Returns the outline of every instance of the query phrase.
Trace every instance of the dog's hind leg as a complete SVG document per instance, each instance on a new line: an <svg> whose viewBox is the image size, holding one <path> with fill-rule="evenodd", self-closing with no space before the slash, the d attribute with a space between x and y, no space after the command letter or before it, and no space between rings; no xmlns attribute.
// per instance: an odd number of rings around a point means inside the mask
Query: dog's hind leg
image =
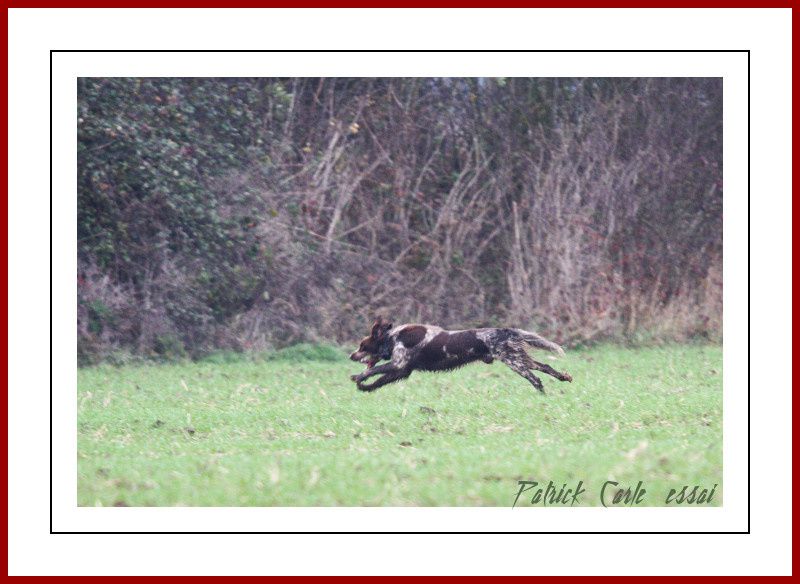
<svg viewBox="0 0 800 584"><path fill-rule="evenodd" d="M535 368L534 362L529 355L522 350L510 350L506 348L494 354L494 355L516 373L526 379L541 392L544 393L542 381L530 370Z"/></svg>
<svg viewBox="0 0 800 584"><path fill-rule="evenodd" d="M559 372L554 369L546 364L535 361L533 361L533 368L537 370L547 374L561 381L572 382L572 377L566 372Z"/></svg>

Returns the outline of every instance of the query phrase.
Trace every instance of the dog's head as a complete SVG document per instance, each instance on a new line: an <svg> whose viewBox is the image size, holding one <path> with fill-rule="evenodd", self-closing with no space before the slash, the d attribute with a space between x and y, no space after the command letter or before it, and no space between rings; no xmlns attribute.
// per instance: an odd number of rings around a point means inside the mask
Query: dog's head
<svg viewBox="0 0 800 584"><path fill-rule="evenodd" d="M381 348L385 341L387 334L394 324L388 320L384 320L382 316L378 316L373 324L370 335L362 339L357 350L350 355L350 359L354 361L366 364L367 368L373 367L381 358Z"/></svg>

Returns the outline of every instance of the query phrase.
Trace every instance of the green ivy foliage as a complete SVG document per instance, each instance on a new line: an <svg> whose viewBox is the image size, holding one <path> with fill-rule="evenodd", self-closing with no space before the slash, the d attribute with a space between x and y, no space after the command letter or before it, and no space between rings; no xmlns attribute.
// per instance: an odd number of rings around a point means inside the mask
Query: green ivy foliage
<svg viewBox="0 0 800 584"><path fill-rule="evenodd" d="M216 178L259 157L259 144L271 138L261 122L267 110L286 103L286 92L278 82L242 79L175 79L81 78L78 84L78 232L80 260L96 264L101 271L112 274L115 280L141 292L144 282L165 268L165 258L175 259L185 266L195 266L192 281L163 292L163 300L170 317L188 331L196 321L207 318L222 319L247 306L259 292L258 278L250 274L259 249L249 229L254 223L258 200L249 191L230 193L223 202L209 184ZM112 324L103 316L109 309L91 305L92 333ZM198 297L194 303L186 301L187 296Z"/></svg>

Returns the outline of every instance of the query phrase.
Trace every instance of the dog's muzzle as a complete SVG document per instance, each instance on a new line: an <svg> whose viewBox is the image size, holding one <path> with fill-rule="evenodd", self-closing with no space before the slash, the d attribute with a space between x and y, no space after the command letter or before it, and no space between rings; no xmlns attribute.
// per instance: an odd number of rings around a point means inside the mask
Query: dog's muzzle
<svg viewBox="0 0 800 584"><path fill-rule="evenodd" d="M365 364L367 368L373 367L378 360L378 358L370 354L363 351L357 351L350 354L350 358L351 360Z"/></svg>

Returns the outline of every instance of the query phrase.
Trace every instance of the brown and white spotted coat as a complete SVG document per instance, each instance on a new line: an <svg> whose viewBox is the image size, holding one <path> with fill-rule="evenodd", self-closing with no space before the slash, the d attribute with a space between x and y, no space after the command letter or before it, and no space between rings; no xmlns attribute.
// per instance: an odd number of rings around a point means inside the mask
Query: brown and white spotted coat
<svg viewBox="0 0 800 584"><path fill-rule="evenodd" d="M396 327L379 317L373 325L370 335L362 340L357 351L350 355L351 360L367 364L367 370L351 377L361 391L372 391L384 385L408 377L414 370L429 371L445 371L454 369L475 361L490 363L498 359L543 392L543 383L532 371L540 371L563 381L573 381L569 374L556 371L548 365L533 360L525 350L527 345L563 354L561 347L535 333L513 328L486 328L449 331L433 325L405 324ZM371 384L363 384L365 380L374 375L383 375ZM389 360L381 365L376 365L379 360Z"/></svg>

